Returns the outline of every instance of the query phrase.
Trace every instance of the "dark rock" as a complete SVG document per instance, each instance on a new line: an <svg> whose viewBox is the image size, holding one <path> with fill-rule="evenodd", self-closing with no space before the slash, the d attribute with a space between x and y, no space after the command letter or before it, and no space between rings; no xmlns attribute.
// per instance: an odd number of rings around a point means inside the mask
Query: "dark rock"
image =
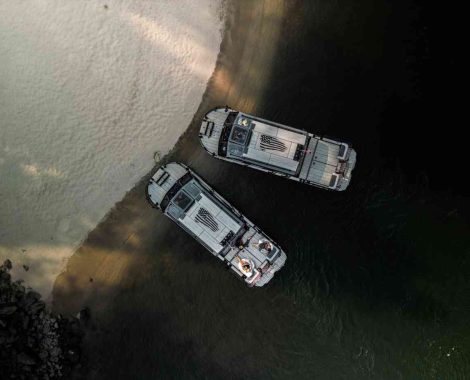
<svg viewBox="0 0 470 380"><path fill-rule="evenodd" d="M83 321L73 318L65 318L60 315L55 315L49 310L41 299L41 295L30 289L25 289L21 281L11 282L10 271L11 263L5 262L0 268L0 379L55 379L60 378L67 379L78 378L73 374L77 371L83 372L81 349L84 333L83 329L84 325Z"/></svg>
<svg viewBox="0 0 470 380"><path fill-rule="evenodd" d="M37 292L30 290L26 295L27 298L37 300L41 299L41 295Z"/></svg>
<svg viewBox="0 0 470 380"><path fill-rule="evenodd" d="M23 265L23 267L25 271L29 271L29 266L27 265Z"/></svg>
<svg viewBox="0 0 470 380"><path fill-rule="evenodd" d="M16 298L19 300L20 299L23 297L24 297L25 289L25 287L18 283L17 283L14 289L15 291Z"/></svg>
<svg viewBox="0 0 470 380"><path fill-rule="evenodd" d="M85 309L80 310L78 317L80 320L84 325L88 325L91 318L91 310L87 307L83 308Z"/></svg>
<svg viewBox="0 0 470 380"><path fill-rule="evenodd" d="M29 311L30 314L35 315L33 314L37 314L41 311L45 309L45 303L42 301L38 301L36 302L30 306Z"/></svg>
<svg viewBox="0 0 470 380"><path fill-rule="evenodd" d="M29 323L29 318L26 314L22 319L22 323L23 329L27 329L27 327Z"/></svg>
<svg viewBox="0 0 470 380"><path fill-rule="evenodd" d="M46 360L48 356L49 356L47 351L41 351L39 354L40 359L44 361Z"/></svg>
<svg viewBox="0 0 470 380"><path fill-rule="evenodd" d="M74 350L68 350L66 353L66 357L70 362L74 364L78 363L80 359L80 355Z"/></svg>
<svg viewBox="0 0 470 380"><path fill-rule="evenodd" d="M0 305L0 315L8 315L12 314L17 310L17 306L13 305L6 304L4 305Z"/></svg>
<svg viewBox="0 0 470 380"><path fill-rule="evenodd" d="M9 273L5 272L1 272L0 275L0 281L2 282L9 283L11 280L11 275Z"/></svg>
<svg viewBox="0 0 470 380"><path fill-rule="evenodd" d="M60 348L56 347L54 347L51 351L51 356L57 358L61 353L61 352Z"/></svg>
<svg viewBox="0 0 470 380"><path fill-rule="evenodd" d="M12 269L12 262L8 259L6 260L5 260L3 264L5 267L5 268L9 270Z"/></svg>
<svg viewBox="0 0 470 380"><path fill-rule="evenodd" d="M17 361L22 364L27 365L32 365L36 364L36 362L32 357L27 354L23 352L17 356Z"/></svg>
<svg viewBox="0 0 470 380"><path fill-rule="evenodd" d="M40 301L41 296L39 293L32 291L28 291L28 292L22 301L20 302L22 307L26 309L30 308L32 306L31 305L35 304L39 299Z"/></svg>

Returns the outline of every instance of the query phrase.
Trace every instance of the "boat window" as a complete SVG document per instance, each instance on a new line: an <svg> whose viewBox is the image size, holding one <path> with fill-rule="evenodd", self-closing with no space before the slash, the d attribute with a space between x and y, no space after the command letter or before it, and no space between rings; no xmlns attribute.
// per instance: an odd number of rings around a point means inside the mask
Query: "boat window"
<svg viewBox="0 0 470 380"><path fill-rule="evenodd" d="M241 117L238 122L239 124L243 126L248 127L250 124L251 123L249 119L245 117Z"/></svg>
<svg viewBox="0 0 470 380"><path fill-rule="evenodd" d="M172 216L175 220L184 217L185 214L184 213L181 209L173 204L170 204L167 209L166 212L168 215Z"/></svg>
<svg viewBox="0 0 470 380"><path fill-rule="evenodd" d="M183 177L182 176L178 182L181 186L183 186L187 183L193 178L191 174L191 173L187 172Z"/></svg>
<svg viewBox="0 0 470 380"><path fill-rule="evenodd" d="M274 246L272 250L269 253L267 257L270 262L273 263L279 256L280 258L280 250L276 247Z"/></svg>
<svg viewBox="0 0 470 380"><path fill-rule="evenodd" d="M229 151L230 155L240 157L243 155L244 151L243 147L240 146L235 144L230 144L229 147Z"/></svg>
<svg viewBox="0 0 470 380"><path fill-rule="evenodd" d="M193 202L193 199L187 195L184 191L180 191L173 199L172 202L184 211L186 211Z"/></svg>
<svg viewBox="0 0 470 380"><path fill-rule="evenodd" d="M238 112L230 112L224 124L226 126L231 126L233 123L235 119L238 114Z"/></svg>
<svg viewBox="0 0 470 380"><path fill-rule="evenodd" d="M169 203L170 199L168 195L165 195L165 196L162 201L160 205L161 208L164 213Z"/></svg>
<svg viewBox="0 0 470 380"><path fill-rule="evenodd" d="M219 140L218 151L218 155L222 157L226 157L227 153L227 147L228 141L232 131L233 124L238 114L238 112L230 112L226 119L224 123L224 126L221 132Z"/></svg>
<svg viewBox="0 0 470 380"><path fill-rule="evenodd" d="M249 129L247 129L239 127L234 127L232 131L232 134L230 140L237 143L241 144L245 144L246 141L248 136Z"/></svg>
<svg viewBox="0 0 470 380"><path fill-rule="evenodd" d="M201 192L201 190L194 181L189 183L183 189L192 197L196 199Z"/></svg>

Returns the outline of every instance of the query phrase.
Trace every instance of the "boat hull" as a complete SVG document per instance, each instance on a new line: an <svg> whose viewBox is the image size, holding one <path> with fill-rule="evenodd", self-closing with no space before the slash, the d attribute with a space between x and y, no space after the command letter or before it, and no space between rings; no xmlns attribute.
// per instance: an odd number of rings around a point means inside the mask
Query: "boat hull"
<svg viewBox="0 0 470 380"><path fill-rule="evenodd" d="M236 110L226 107L217 107L206 114L201 124L199 136L203 148L213 157L230 162L320 188L337 191L344 191L349 185L356 162L357 153L349 144L325 137L321 137L298 129L242 113ZM249 136L245 143L234 140L234 129L246 129ZM248 126L240 124L248 119Z"/></svg>
<svg viewBox="0 0 470 380"><path fill-rule="evenodd" d="M194 238L210 252L226 264L229 269L245 282L249 286L261 287L267 284L278 270L285 264L286 254L278 244L235 208L193 171L185 165L177 163L171 163L160 167L150 180L147 189L147 198L152 205L160 209L168 217Z"/></svg>

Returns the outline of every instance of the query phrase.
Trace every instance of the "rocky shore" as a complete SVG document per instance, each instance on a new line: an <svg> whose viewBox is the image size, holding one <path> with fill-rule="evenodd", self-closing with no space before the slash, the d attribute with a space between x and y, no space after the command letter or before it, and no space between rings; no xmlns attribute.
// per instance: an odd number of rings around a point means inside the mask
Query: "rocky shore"
<svg viewBox="0 0 470 380"><path fill-rule="evenodd" d="M83 366L83 360L81 348L86 324L88 320L89 314L86 310L80 312L78 318L70 317L66 318L59 314L52 313L41 298L40 294L31 289L24 286L21 280L13 281L9 272L12 268L11 260L6 260L0 267L0 373L2 379L72 379L80 377Z"/></svg>

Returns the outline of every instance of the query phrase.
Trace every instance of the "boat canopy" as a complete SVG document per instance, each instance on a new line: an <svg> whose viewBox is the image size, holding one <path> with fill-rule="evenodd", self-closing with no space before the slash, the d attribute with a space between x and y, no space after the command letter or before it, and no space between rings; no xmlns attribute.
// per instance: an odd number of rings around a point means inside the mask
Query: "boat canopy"
<svg viewBox="0 0 470 380"><path fill-rule="evenodd" d="M295 174L299 168L299 159L307 141L307 134L300 131L293 131L263 122L251 116L239 113L235 121L228 140L227 149L227 157L239 160L255 162L267 168L275 168L288 174Z"/></svg>
<svg viewBox="0 0 470 380"><path fill-rule="evenodd" d="M220 203L198 183L196 179L192 179L182 187L171 200L166 210L166 214L176 221L180 223L201 240L216 253L220 253L223 249L228 239L238 233L244 225L243 221Z"/></svg>
<svg viewBox="0 0 470 380"><path fill-rule="evenodd" d="M160 207L164 213L199 239L216 254L220 253L232 237L239 233L244 225L243 219L220 201L188 171L178 164L171 163L160 168L149 182L148 191L150 201Z"/></svg>

